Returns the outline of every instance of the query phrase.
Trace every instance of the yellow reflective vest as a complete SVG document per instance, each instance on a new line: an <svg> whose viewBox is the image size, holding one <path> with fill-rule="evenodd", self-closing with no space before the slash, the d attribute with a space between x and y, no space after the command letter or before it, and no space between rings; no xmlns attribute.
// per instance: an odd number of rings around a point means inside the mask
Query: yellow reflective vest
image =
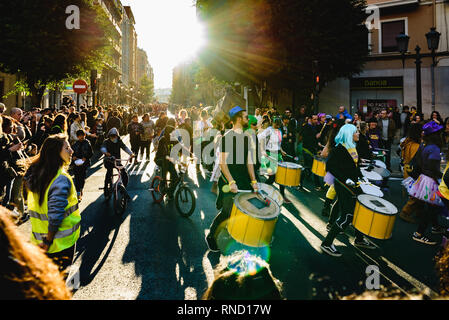
<svg viewBox="0 0 449 320"><path fill-rule="evenodd" d="M47 237L49 224L48 213L48 194L51 186L56 179L61 175L67 176L71 183L71 187L68 199L68 204L65 210L64 218L55 236L52 244L49 248L48 253L56 253L71 247L76 243L80 235L80 228L81 216L79 211L77 193L71 176L62 169L60 169L56 175L51 181L48 186L44 196L44 200L40 206L39 203L39 195L28 190L28 195L27 199L28 207L32 229L31 238L31 242L37 244L42 243L43 238Z"/></svg>

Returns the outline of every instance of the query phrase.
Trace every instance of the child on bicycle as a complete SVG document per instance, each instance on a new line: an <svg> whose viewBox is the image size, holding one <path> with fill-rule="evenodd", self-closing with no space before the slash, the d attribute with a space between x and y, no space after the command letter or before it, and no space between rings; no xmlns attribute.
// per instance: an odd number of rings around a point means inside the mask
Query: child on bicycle
<svg viewBox="0 0 449 320"><path fill-rule="evenodd" d="M178 175L174 163L167 159L170 155L173 148L178 142L178 140L171 140L171 134L175 129L176 123L174 119L170 118L167 122L165 129L164 135L160 138L157 150L155 157L155 162L162 170L162 178L166 180L167 172L170 172L170 178L171 182L168 188L167 194L169 200L173 199L174 191L176 187L175 181L178 180Z"/></svg>
<svg viewBox="0 0 449 320"><path fill-rule="evenodd" d="M85 184L86 176L86 172L90 165L90 159L93 155L93 152L90 141L86 139L86 134L84 130L79 130L75 133L79 141L76 141L72 147L74 152L72 158L74 166L73 169L74 173L74 177L75 187L77 191L78 199L80 201L83 195L83 189Z"/></svg>
<svg viewBox="0 0 449 320"><path fill-rule="evenodd" d="M121 139L118 130L114 127L109 130L108 134L108 138L104 141L100 150L105 156L104 161L104 165L107 170L104 186L105 193L108 197L110 193L110 187L112 183L114 164L115 159L120 159L121 150L123 150L133 158L135 156L133 152L127 147ZM122 177L123 185L126 187L128 183L128 176L125 168L123 168L119 171Z"/></svg>

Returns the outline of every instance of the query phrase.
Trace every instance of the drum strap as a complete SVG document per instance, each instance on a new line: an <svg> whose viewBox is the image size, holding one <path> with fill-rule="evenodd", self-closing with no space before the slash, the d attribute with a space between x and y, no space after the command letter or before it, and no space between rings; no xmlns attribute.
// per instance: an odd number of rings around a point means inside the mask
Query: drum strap
<svg viewBox="0 0 449 320"><path fill-rule="evenodd" d="M351 193L354 198L357 196L355 192L349 188L346 184L343 183L335 177L335 181L336 181L344 187L347 191Z"/></svg>

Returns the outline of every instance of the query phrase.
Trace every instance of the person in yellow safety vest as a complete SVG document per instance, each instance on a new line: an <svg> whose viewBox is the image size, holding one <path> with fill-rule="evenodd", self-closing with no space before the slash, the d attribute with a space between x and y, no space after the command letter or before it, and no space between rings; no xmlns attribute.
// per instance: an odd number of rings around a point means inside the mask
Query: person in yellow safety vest
<svg viewBox="0 0 449 320"><path fill-rule="evenodd" d="M53 259L61 271L66 270L72 263L75 250L75 245L80 235L80 227L81 217L78 205L77 192L71 177L65 170L70 163L73 152L68 142L66 134L58 134L50 136L44 141L40 153L33 158L25 176L25 185L27 192L27 200L32 230L31 241L43 249L49 257Z"/></svg>

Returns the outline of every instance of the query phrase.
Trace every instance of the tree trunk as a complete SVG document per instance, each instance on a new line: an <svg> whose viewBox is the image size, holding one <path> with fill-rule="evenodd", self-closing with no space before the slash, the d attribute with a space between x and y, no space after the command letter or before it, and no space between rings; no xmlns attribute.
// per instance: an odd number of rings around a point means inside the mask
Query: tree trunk
<svg viewBox="0 0 449 320"><path fill-rule="evenodd" d="M41 107L42 99L43 96L46 88L45 86L37 88L35 87L34 83L28 83L31 93L31 107Z"/></svg>

